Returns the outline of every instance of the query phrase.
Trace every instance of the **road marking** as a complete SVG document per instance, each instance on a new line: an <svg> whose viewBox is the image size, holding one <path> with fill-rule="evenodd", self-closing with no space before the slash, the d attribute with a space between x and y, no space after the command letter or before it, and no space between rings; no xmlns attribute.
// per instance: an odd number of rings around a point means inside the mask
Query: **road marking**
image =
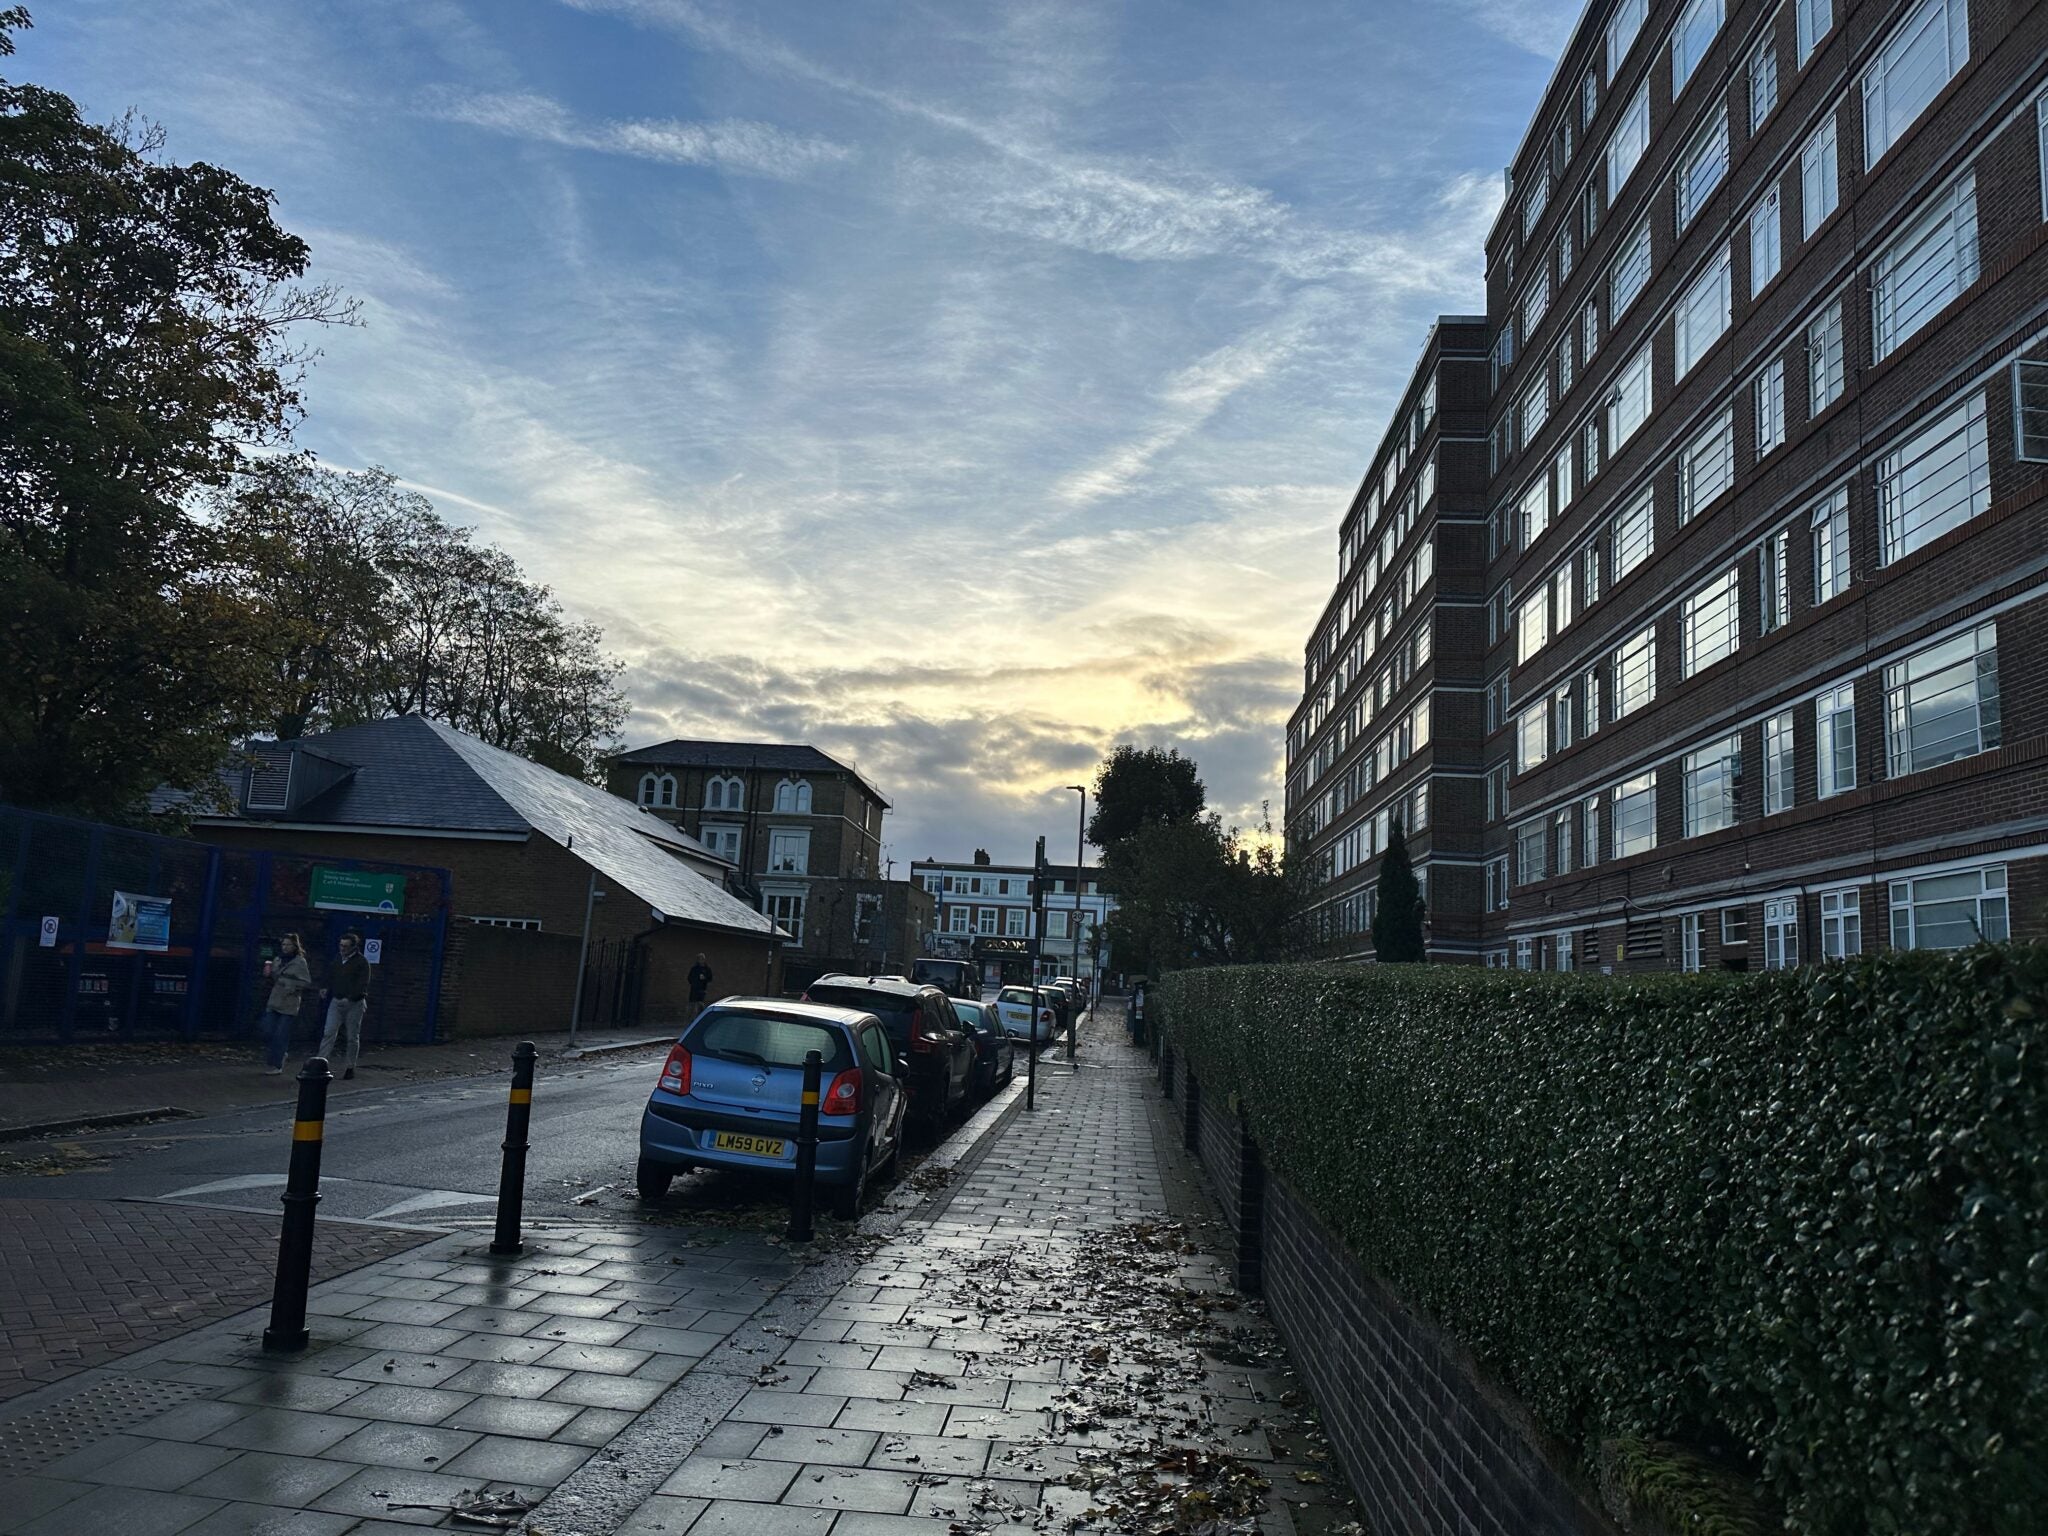
<svg viewBox="0 0 2048 1536"><path fill-rule="evenodd" d="M367 1220L381 1220L416 1212L473 1203L487 1203L495 1199L496 1195L442 1190L435 1190L413 1197L373 1213Z"/></svg>
<svg viewBox="0 0 2048 1536"><path fill-rule="evenodd" d="M176 1200L198 1195L281 1186L287 1182L287 1175L280 1173L239 1176L174 1191L156 1198L164 1200Z"/></svg>

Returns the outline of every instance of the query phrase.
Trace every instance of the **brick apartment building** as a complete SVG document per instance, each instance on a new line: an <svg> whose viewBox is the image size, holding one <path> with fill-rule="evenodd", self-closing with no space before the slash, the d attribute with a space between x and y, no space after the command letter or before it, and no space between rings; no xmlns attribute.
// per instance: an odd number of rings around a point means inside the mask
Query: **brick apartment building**
<svg viewBox="0 0 2048 1536"><path fill-rule="evenodd" d="M784 957L788 985L796 987L825 969L899 970L915 957L917 940L931 924L931 903L907 881L891 880L881 853L881 827L890 803L852 767L809 745L674 740L623 753L609 767L609 788L677 826L736 867L738 890L796 939Z"/></svg>
<svg viewBox="0 0 2048 1536"><path fill-rule="evenodd" d="M2048 929L2044 530L2048 507L2048 7L2011 0L1600 0L1583 18L1511 168L1507 203L1487 243L1489 366L1480 800L1438 773L1427 812L1433 949L1467 947L1446 850L1475 839L1482 859L1476 951L1490 963L1564 969L1767 968L1884 945L1940 947ZM1338 846L1379 801L1333 812L1333 780L1357 757L1331 745L1386 658L1376 634L1349 675L1334 666L1358 649L1341 620L1311 638L1308 693L1289 730L1288 828L1296 850L1336 868ZM1443 528L1437 585L1420 593L1441 652L1465 609L1444 572L1456 529ZM1467 695L1440 653L1433 688L1439 728Z"/></svg>

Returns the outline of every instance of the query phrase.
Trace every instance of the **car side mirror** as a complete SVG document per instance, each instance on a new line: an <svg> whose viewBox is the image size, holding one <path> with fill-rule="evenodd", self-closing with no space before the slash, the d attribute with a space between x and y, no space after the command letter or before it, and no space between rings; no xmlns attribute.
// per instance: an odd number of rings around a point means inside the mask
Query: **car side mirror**
<svg viewBox="0 0 2048 1536"><path fill-rule="evenodd" d="M910 1065L907 1055L897 1055L893 1060L893 1066L894 1074L900 1078L909 1076L910 1071Z"/></svg>

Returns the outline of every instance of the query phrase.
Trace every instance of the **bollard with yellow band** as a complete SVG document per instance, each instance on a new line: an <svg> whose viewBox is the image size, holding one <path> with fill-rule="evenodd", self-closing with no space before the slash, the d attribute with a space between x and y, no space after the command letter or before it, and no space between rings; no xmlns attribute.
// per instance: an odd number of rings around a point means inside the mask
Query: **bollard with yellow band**
<svg viewBox="0 0 2048 1536"><path fill-rule="evenodd" d="M527 1155L533 1084L537 1051L532 1042L522 1042L513 1051L513 1076L509 1098L494 1238L489 1251L496 1256L515 1256L522 1252L521 1227L524 1176Z"/></svg>
<svg viewBox="0 0 2048 1536"><path fill-rule="evenodd" d="M332 1077L325 1058L309 1058L298 1077L298 1091L280 1237L270 1321L262 1340L265 1351L290 1353L305 1350L310 1336L305 1321L323 1139L326 1098Z"/></svg>
<svg viewBox="0 0 2048 1536"><path fill-rule="evenodd" d="M822 1056L817 1050L806 1052L803 1068L801 1105L796 1150L796 1162L788 1240L797 1243L809 1242L813 1236L813 1189L815 1177L819 1108L822 1077Z"/></svg>

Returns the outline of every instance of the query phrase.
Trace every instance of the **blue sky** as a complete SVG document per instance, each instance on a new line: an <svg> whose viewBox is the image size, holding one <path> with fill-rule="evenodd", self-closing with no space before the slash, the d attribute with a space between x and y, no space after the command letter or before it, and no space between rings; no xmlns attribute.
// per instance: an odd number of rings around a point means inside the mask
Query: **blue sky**
<svg viewBox="0 0 2048 1536"><path fill-rule="evenodd" d="M1480 244L1510 158L1580 7L1577 0L1430 0L1426 3L902 3L753 0L43 0L10 74L67 90L96 118L134 107L165 126L174 157L215 160L276 191L282 221L312 244L316 272L363 301L364 326L325 338L299 440L338 466L384 465L520 558L627 661L633 745L675 734L805 740L852 757L897 805L885 836L894 858L1025 853L1040 831L1062 846L1076 783L1116 740L1173 743L1198 758L1217 808L1246 824L1279 795L1283 720L1299 692L1301 645L1334 580L1335 528L1435 313L1482 308Z"/></svg>

